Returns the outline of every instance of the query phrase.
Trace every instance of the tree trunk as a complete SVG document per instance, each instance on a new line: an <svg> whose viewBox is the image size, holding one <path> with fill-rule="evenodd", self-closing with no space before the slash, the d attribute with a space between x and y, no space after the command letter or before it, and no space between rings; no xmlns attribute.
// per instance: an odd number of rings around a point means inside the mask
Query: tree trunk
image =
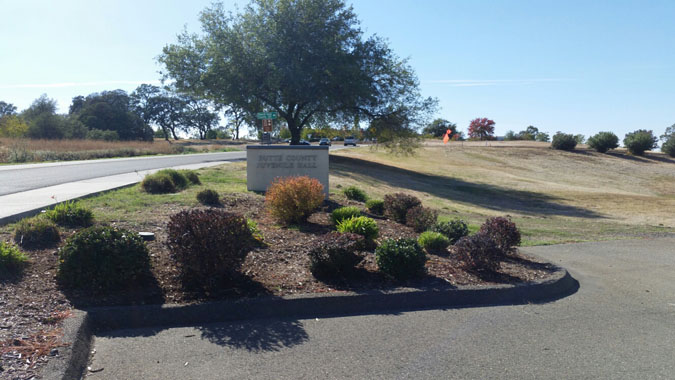
<svg viewBox="0 0 675 380"><path fill-rule="evenodd" d="M301 128L298 127L295 120L291 118L286 118L286 120L288 124L288 128L291 134L291 141L290 145L299 145L299 143L301 135Z"/></svg>

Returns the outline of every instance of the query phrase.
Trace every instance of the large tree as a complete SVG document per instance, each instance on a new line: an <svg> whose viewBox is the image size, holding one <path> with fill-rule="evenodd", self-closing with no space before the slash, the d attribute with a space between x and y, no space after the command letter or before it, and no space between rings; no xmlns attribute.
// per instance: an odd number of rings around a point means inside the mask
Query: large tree
<svg viewBox="0 0 675 380"><path fill-rule="evenodd" d="M221 4L216 4L200 13L204 35L181 34L177 43L166 46L159 60L166 66L165 79L172 79L179 91L207 98L222 106L240 107L251 113L262 111L276 111L285 121L291 133L293 144L300 142L301 130L314 118L338 121L355 120L404 120L406 126L418 126L436 105L435 99L424 99L420 96L417 78L406 61L398 58L378 36L364 38L355 14L342 0L254 0L239 15L227 14Z"/></svg>
<svg viewBox="0 0 675 380"><path fill-rule="evenodd" d="M4 102L5 101L0 101L0 117L4 116L15 115L16 113L17 108L13 104Z"/></svg>
<svg viewBox="0 0 675 380"><path fill-rule="evenodd" d="M453 135L458 133L456 124L442 118L438 118L434 120L423 129L424 134L432 135L434 137L443 137L446 133L449 128L452 134L448 137L452 137Z"/></svg>
<svg viewBox="0 0 675 380"><path fill-rule="evenodd" d="M70 115L78 120L90 130L111 131L115 131L121 140L152 140L152 130L141 118L134 110L130 97L124 90L115 90L90 94L86 98L78 97L74 98L70 110Z"/></svg>
<svg viewBox="0 0 675 380"><path fill-rule="evenodd" d="M476 118L471 121L469 126L468 131L469 138L479 140L490 140L494 139L494 128L495 122L487 118Z"/></svg>

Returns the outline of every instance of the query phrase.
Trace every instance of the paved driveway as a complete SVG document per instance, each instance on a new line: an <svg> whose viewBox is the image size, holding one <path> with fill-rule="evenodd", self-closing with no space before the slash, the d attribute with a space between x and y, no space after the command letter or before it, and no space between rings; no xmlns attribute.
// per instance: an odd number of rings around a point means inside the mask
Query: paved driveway
<svg viewBox="0 0 675 380"><path fill-rule="evenodd" d="M452 309L301 320L264 320L206 325L186 328L119 330L95 338L96 351L91 367L101 372L88 374L89 379L438 379L675 379L675 237L659 239L589 243L530 248L524 250L544 257L569 269L582 285L576 294L549 304Z"/></svg>

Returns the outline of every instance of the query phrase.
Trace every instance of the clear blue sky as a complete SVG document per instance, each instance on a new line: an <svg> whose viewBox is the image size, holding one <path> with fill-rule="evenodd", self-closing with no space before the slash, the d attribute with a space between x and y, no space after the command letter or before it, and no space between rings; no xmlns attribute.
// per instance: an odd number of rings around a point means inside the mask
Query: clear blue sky
<svg viewBox="0 0 675 380"><path fill-rule="evenodd" d="M377 34L388 39L391 47L400 57L408 57L420 80L423 94L440 99L441 109L437 115L456 123L464 131L474 117L488 117L495 120L498 136L509 130L519 131L531 124L551 134L557 131L590 135L602 130L614 131L621 139L626 132L640 128L653 130L659 136L675 119L675 1L541 1L357 0L351 3L367 34ZM57 100L61 112L66 112L73 96L120 88L130 92L140 83L157 83L160 68L155 59L164 45L174 42L185 25L191 31L199 31L198 15L211 1L147 0L59 0L2 0L0 29L0 99L23 109L43 93ZM235 1L225 1L226 6L234 9Z"/></svg>

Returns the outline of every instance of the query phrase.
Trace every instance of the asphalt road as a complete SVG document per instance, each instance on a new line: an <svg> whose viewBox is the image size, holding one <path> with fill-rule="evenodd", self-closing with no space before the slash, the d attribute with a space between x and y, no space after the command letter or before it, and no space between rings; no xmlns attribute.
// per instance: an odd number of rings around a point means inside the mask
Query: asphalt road
<svg viewBox="0 0 675 380"><path fill-rule="evenodd" d="M69 162L63 162L42 164L10 165L0 167L0 196L66 183L89 179L145 170L208 162L243 159L247 156L245 151L225 152L214 153L141 157Z"/></svg>
<svg viewBox="0 0 675 380"><path fill-rule="evenodd" d="M453 309L301 320L264 320L206 325L186 328L117 330L95 338L95 354L90 368L101 371L88 374L87 379L413 379L669 379L675 378L675 237L655 240L640 240L576 244L523 249L566 267L580 283L580 291L568 297L548 304Z"/></svg>

